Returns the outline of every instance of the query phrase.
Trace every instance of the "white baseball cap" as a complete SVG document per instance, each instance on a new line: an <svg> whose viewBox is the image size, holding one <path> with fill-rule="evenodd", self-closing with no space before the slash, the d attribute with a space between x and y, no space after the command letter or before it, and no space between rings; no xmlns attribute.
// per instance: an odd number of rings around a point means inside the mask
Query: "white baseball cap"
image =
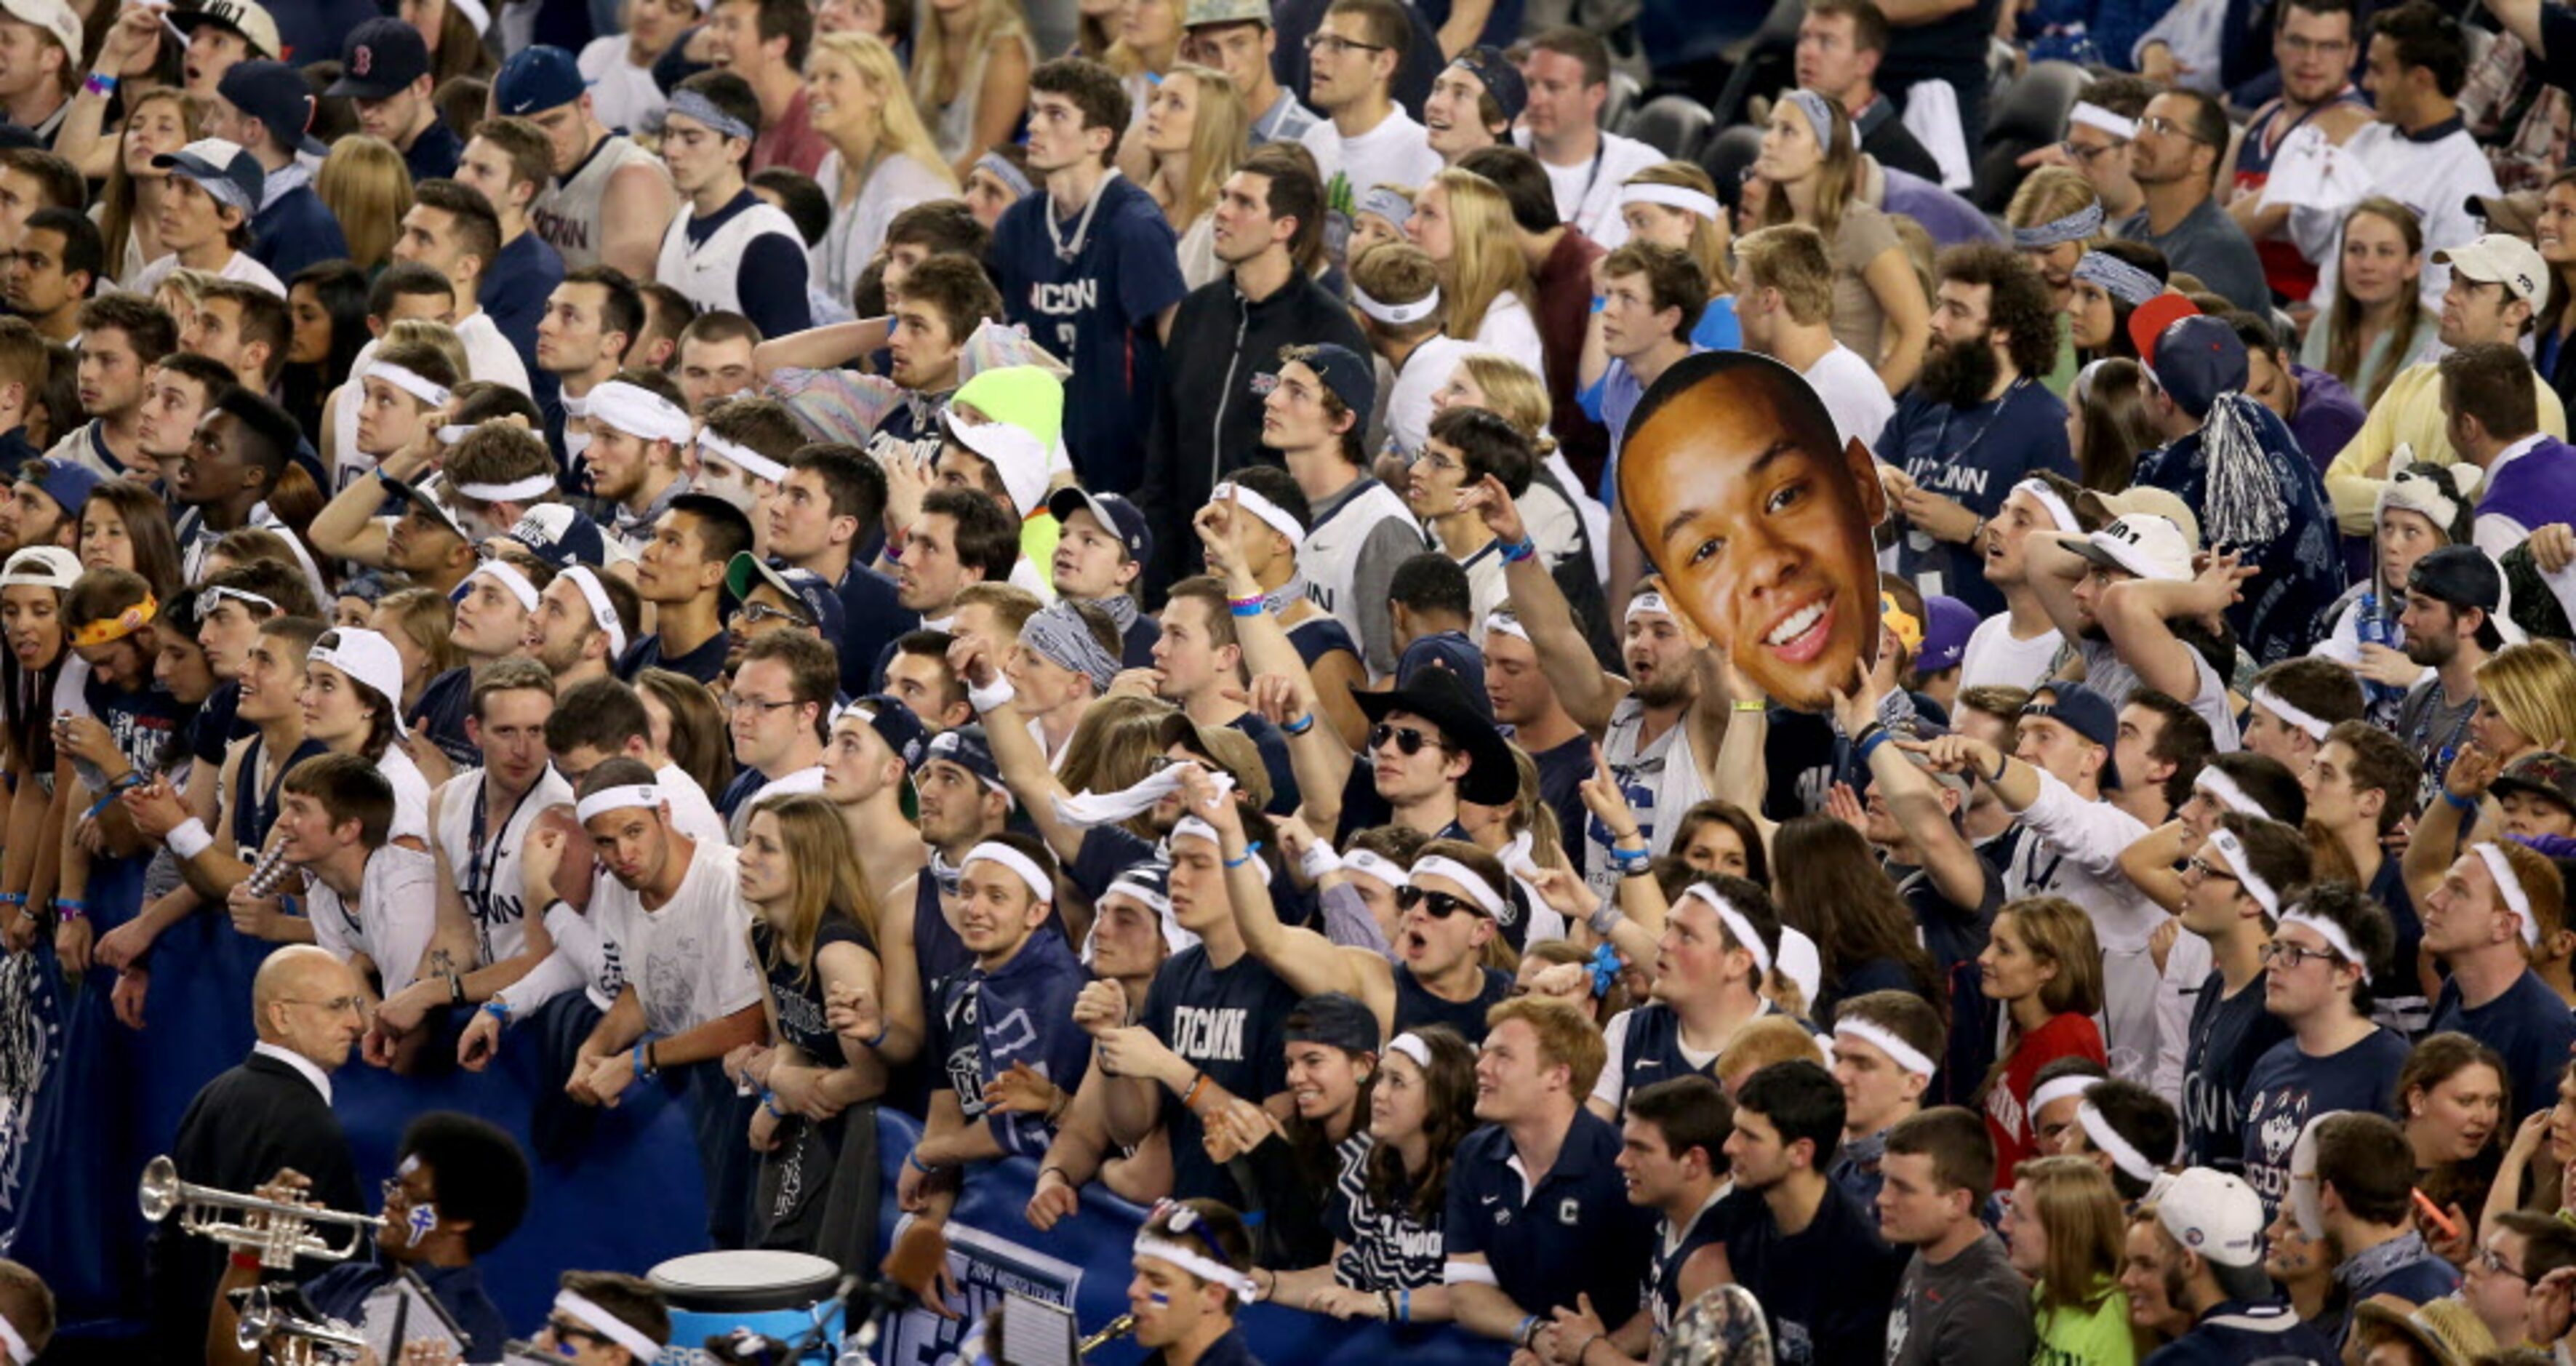
<svg viewBox="0 0 2576 1366"><path fill-rule="evenodd" d="M380 692L394 712L394 730L397 737L407 737L409 732L401 714L403 667L399 651L385 635L371 630L355 628L335 628L322 634L308 653L308 663L324 663L339 669L353 680Z"/></svg>
<svg viewBox="0 0 2576 1366"><path fill-rule="evenodd" d="M2191 546L2180 528L2170 519L2149 513L2123 516L2071 548L2094 564L2131 573L2144 580L2185 581L2192 578Z"/></svg>
<svg viewBox="0 0 2576 1366"><path fill-rule="evenodd" d="M35 586L67 591L83 572L80 563L71 551L60 547L46 546L23 549L10 556L0 571L0 587Z"/></svg>
<svg viewBox="0 0 2576 1366"><path fill-rule="evenodd" d="M2266 1219L2261 1199L2242 1178L2203 1167L2192 1167L2160 1179L2150 1194L2161 1225L2182 1247L2219 1266L2248 1267L2259 1264L2263 1254Z"/></svg>
<svg viewBox="0 0 2576 1366"><path fill-rule="evenodd" d="M2432 258L2435 263L2450 265L2471 280L2480 283L2500 283L2520 299L2536 308L2543 300L2551 273L2537 249L2529 242L2507 234L2488 233L2467 244L2435 251Z"/></svg>

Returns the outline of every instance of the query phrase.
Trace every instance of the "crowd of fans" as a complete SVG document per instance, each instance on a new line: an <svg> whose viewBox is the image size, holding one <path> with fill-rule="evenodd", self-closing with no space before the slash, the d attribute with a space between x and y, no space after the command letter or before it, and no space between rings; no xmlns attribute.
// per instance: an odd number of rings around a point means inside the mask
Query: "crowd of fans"
<svg viewBox="0 0 2576 1366"><path fill-rule="evenodd" d="M401 1360L499 1361L509 1332L476 1269L626 1098L668 1092L695 1138L712 1244L876 1264L881 1109L919 1121L892 1203L938 1226L975 1181L1036 1178L1018 1234L1075 1219L1091 1186L1148 1209L1127 1293L1141 1342L1176 1366L1252 1361L1244 1305L1458 1330L1520 1366L1688 1363L2543 1363L2576 1353L2576 453L2564 441L2576 377L2576 12L2553 1L1806 0L1785 86L1731 107L1767 59L1752 14L1512 0L524 0L0 2L0 940L64 986L52 1090L17 1075L22 1113L107 1077L197 1097L181 1116L122 1101L35 1131L27 1181L118 1192L162 1149L191 1183L383 1215L370 1257L291 1270L162 1225L129 1302L55 1302L41 1239L0 1265L0 1356L17 1363L148 1316L147 1360L243 1362L237 1293L270 1278L351 1324L427 1295L445 1338ZM1808 504L1873 525L1877 584L1820 598L1829 551L1787 535L1690 538L1621 511L1629 437L1721 370L1762 394L1748 518ZM542 1080L525 1132L431 1110L371 1200L331 1107L334 1072L482 1073L513 1053ZM663 1295L634 1266L567 1272L537 1345L590 1366L649 1361L673 1334ZM1637 75L1731 120L1640 140ZM1987 138L2051 84L2078 91L2035 151ZM1877 643L1849 676L1800 674L1837 628ZM249 1059L199 1060L249 1020Z"/></svg>

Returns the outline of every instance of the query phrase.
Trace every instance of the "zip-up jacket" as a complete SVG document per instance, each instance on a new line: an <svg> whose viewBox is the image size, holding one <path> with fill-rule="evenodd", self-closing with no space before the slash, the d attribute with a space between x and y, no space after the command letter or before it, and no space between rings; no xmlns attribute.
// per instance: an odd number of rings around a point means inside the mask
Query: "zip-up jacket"
<svg viewBox="0 0 2576 1366"><path fill-rule="evenodd" d="M1263 402L1276 384L1282 347L1330 342L1368 356L1370 352L1345 302L1306 276L1299 274L1262 301L1247 300L1228 277L1194 290L1178 305L1164 353L1164 379L1147 448L1144 479L1134 498L1156 532L1154 561L1145 578L1153 593L1196 570L1197 541L1183 531L1223 475L1257 462L1278 466L1283 458L1261 446Z"/></svg>

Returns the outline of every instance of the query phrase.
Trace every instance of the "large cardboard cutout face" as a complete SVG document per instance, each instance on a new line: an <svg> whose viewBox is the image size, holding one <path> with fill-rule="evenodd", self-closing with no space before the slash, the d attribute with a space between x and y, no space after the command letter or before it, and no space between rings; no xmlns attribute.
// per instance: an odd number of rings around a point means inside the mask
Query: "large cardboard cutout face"
<svg viewBox="0 0 2576 1366"><path fill-rule="evenodd" d="M1645 395L1622 443L1617 485L1622 508L1647 557L1666 580L1668 597L1731 661L1748 682L1782 705L1809 711L1827 710L1835 689L1850 691L1875 658L1880 636L1880 592L1871 532L1886 510L1871 453L1857 441L1841 444L1829 412L1801 376L1773 359L1742 351L1695 354L1670 368Z"/></svg>

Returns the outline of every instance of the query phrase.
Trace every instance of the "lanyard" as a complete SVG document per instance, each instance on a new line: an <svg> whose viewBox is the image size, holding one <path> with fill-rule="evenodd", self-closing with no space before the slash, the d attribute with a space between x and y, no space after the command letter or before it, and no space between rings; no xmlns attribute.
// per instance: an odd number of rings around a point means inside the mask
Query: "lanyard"
<svg viewBox="0 0 2576 1366"><path fill-rule="evenodd" d="M490 778L476 785L470 828L466 894L486 938L485 949L489 957L489 926L492 919L492 886L497 874L497 865L507 854L499 839L490 837L486 819ZM520 795L502 824L501 834L505 835L536 784L532 782ZM487 839L491 847L490 858L486 858Z"/></svg>

